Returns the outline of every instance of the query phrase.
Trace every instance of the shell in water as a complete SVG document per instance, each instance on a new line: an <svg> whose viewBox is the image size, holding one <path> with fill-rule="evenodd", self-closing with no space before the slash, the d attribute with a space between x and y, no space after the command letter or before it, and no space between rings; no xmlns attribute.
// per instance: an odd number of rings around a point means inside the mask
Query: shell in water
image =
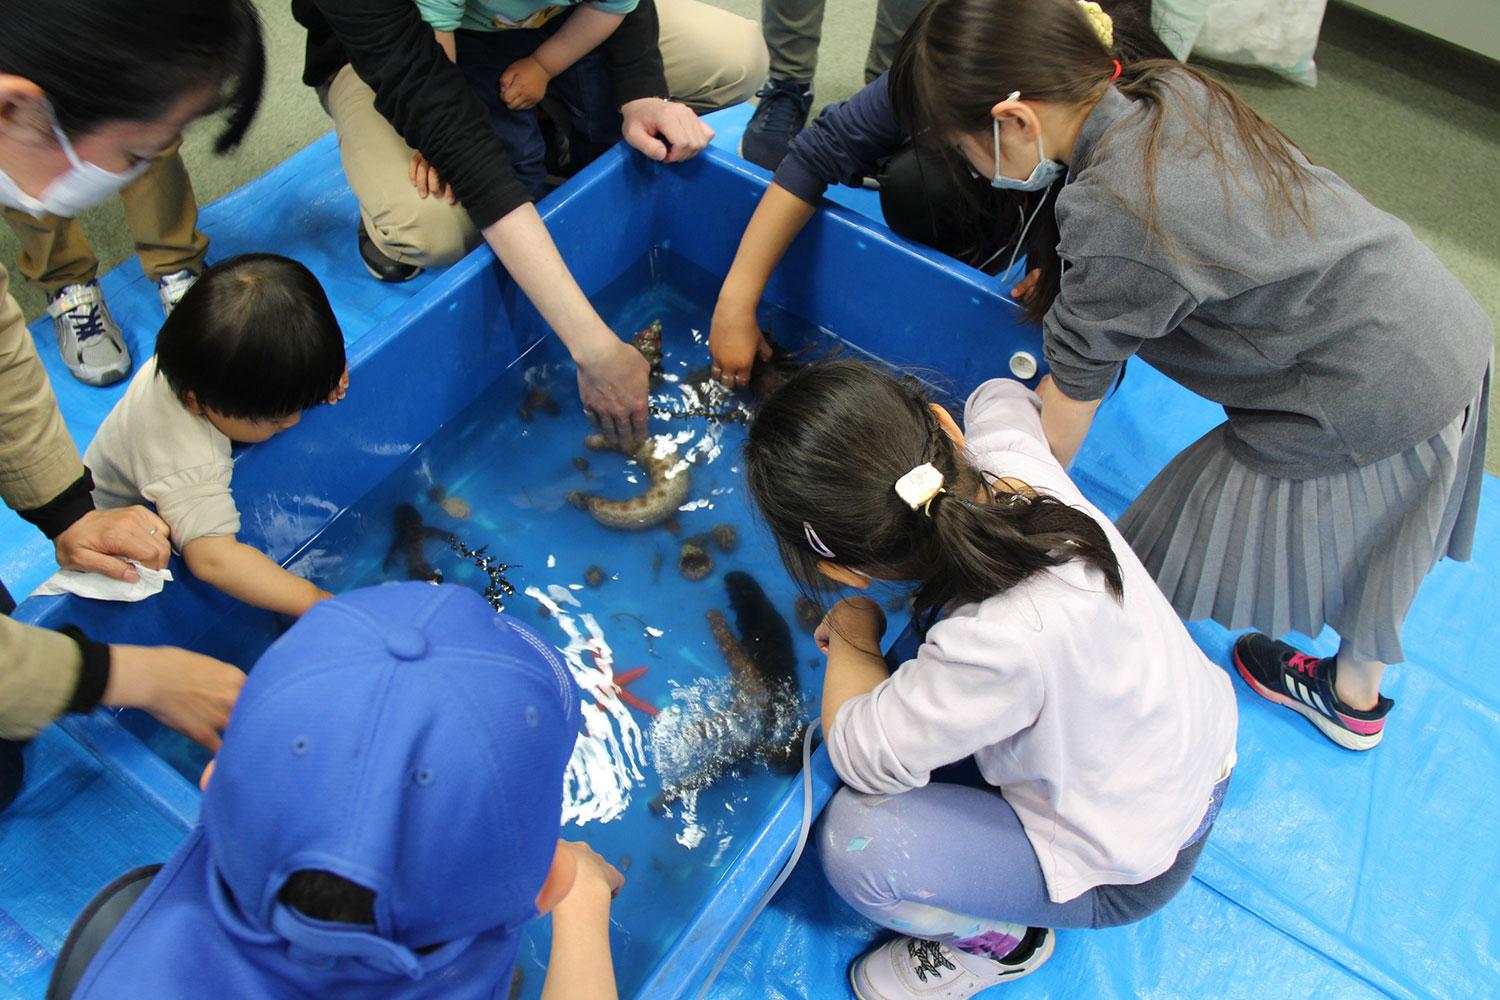
<svg viewBox="0 0 1500 1000"><path fill-rule="evenodd" d="M442 510L449 515L457 519L469 519L471 512L470 504L464 498L453 496L446 496L438 502Z"/></svg>

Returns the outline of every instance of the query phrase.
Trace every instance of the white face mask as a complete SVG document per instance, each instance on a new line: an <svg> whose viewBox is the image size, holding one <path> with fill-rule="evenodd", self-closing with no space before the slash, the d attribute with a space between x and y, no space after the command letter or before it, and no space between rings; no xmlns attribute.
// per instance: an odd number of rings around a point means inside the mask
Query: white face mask
<svg viewBox="0 0 1500 1000"><path fill-rule="evenodd" d="M1039 160L1037 165L1026 179L1019 180L1003 176L1000 171L1000 128L998 119L992 119L994 163L994 173L990 180L991 186L997 189L1025 191L1036 191L1048 188L1055 180L1066 172L1066 167L1062 163L1047 159L1039 133L1037 141ZM1011 101L1019 99L1021 93L1014 92L1005 99Z"/></svg>
<svg viewBox="0 0 1500 1000"><path fill-rule="evenodd" d="M65 217L75 217L83 210L105 200L142 175L150 166L150 161L143 160L124 172L111 172L78 156L70 141L54 121L53 131L70 165L69 170L52 181L39 197L28 195L5 171L0 171L0 203L26 212L38 218L48 213Z"/></svg>

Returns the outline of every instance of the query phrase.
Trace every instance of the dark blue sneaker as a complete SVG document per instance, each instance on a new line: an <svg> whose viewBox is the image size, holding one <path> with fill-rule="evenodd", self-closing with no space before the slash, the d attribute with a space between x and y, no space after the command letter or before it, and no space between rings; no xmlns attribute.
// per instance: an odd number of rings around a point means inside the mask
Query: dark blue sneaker
<svg viewBox="0 0 1500 1000"><path fill-rule="evenodd" d="M739 153L745 159L773 172L786 155L791 141L806 124L811 110L813 98L811 85L770 78L756 94L759 103L741 138Z"/></svg>
<svg viewBox="0 0 1500 1000"><path fill-rule="evenodd" d="M1382 696L1373 711L1361 711L1346 706L1337 697L1334 690L1336 663L1334 658L1317 659L1302 653L1286 643L1252 631L1240 636L1234 644L1233 660L1237 670L1252 690L1269 700L1298 712L1316 726L1327 738L1346 749L1362 751L1371 749L1381 741L1386 718L1394 702Z"/></svg>

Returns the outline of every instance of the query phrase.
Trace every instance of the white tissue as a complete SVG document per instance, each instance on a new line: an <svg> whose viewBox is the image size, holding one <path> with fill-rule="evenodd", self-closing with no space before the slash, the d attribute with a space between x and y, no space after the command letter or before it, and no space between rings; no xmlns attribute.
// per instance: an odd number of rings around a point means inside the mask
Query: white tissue
<svg viewBox="0 0 1500 1000"><path fill-rule="evenodd" d="M166 582L173 580L170 570L155 570L133 562L139 578L134 582L119 580L100 573L60 570L47 580L33 592L33 596L71 594L92 599L123 602L138 602L161 592Z"/></svg>

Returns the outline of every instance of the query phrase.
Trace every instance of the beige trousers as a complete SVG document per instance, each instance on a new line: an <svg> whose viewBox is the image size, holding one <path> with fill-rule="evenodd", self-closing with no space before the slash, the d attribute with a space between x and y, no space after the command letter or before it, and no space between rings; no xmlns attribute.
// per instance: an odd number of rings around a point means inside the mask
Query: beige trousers
<svg viewBox="0 0 1500 1000"><path fill-rule="evenodd" d="M149 169L120 192L126 216L143 268L152 281L184 269L201 271L209 240L196 228L198 209L190 178L179 154L180 141L157 156ZM99 264L77 220L48 214L39 220L25 212L7 207L3 213L22 245L17 270L51 298L65 286L95 279Z"/></svg>
<svg viewBox="0 0 1500 1000"><path fill-rule="evenodd" d="M419 198L409 179L408 168L413 151L374 106L374 92L347 65L331 80L324 102L336 130L344 173L358 200L364 225L380 252L395 260L424 267L440 267L453 263L479 242L479 235L463 208L435 198ZM670 94L700 113L735 105L749 98L765 79L769 61L758 24L698 0L657 0L661 51Z"/></svg>

